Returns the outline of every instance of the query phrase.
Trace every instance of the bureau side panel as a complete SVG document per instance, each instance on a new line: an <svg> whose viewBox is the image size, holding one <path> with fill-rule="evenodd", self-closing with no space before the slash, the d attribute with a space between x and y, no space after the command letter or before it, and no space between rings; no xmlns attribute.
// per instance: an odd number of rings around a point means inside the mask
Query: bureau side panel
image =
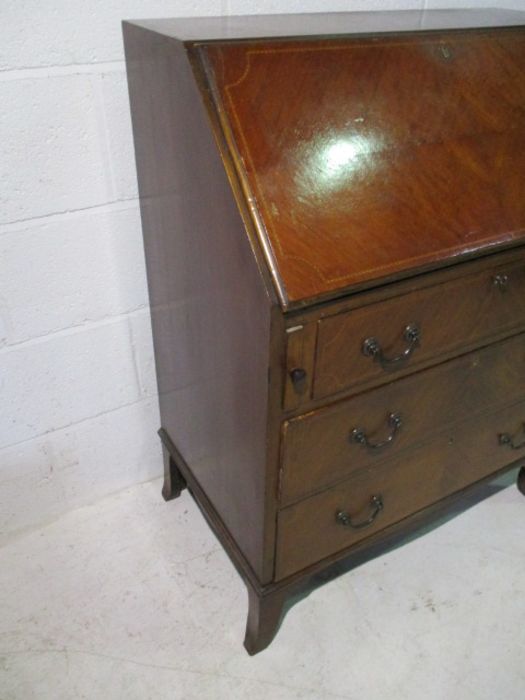
<svg viewBox="0 0 525 700"><path fill-rule="evenodd" d="M177 448L256 575L263 580L265 500L269 352L272 303L241 219L184 46L179 42L124 23L126 56L140 195L162 425Z"/></svg>

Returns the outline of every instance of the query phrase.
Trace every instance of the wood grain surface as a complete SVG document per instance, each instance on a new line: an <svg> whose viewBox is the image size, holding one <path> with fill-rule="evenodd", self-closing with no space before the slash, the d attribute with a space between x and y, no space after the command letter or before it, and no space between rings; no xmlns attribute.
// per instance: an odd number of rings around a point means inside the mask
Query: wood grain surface
<svg viewBox="0 0 525 700"><path fill-rule="evenodd" d="M269 396L268 373L273 350L279 351L272 336L272 308L278 308L267 290L234 199L186 51L180 43L126 24L124 33L137 163L162 428L167 432L260 580L271 578L273 541L269 553L265 547L267 507L267 452L269 445Z"/></svg>
<svg viewBox="0 0 525 700"><path fill-rule="evenodd" d="M367 305L320 321L313 391L314 398L322 398L352 387L357 388L372 380L393 381L398 371L408 367L415 371L425 361L439 362L445 353L456 352L485 342L503 332L508 332L525 327L525 254L518 250L512 259L501 266L498 255L494 257L493 266L478 272L431 286L426 286L379 303ZM407 362L399 364L387 371L377 361L363 354L363 343L367 338L376 337L387 359L398 356L409 347L404 335L405 327L415 323L420 331L420 342Z"/></svg>
<svg viewBox="0 0 525 700"><path fill-rule="evenodd" d="M521 456L525 457L525 446L519 453L499 444L499 434L503 432L516 433L521 431L525 420L525 402L496 413L458 423L438 436L377 466L365 469L343 483L281 511L279 516L276 570L276 580L292 574L383 529L498 470ZM357 522L366 520L371 512L371 498L376 495L383 497L384 509L369 527L357 530L342 526L336 519L337 511L343 510L353 516Z"/></svg>
<svg viewBox="0 0 525 700"><path fill-rule="evenodd" d="M525 51L525 32L522 27L374 37L301 41L219 43L201 48L226 130L238 155L238 166L249 188L262 239L267 237L289 303L314 298L413 269L435 265L494 246L504 246L525 237Z"/></svg>
<svg viewBox="0 0 525 700"><path fill-rule="evenodd" d="M523 466L525 409L525 154L525 25L519 13L435 12L143 21L123 24L149 288L165 460L164 497L175 498L186 485L248 586L249 607L245 646L253 654L270 644L289 594L313 575L347 554L360 555L438 513L443 502L510 466ZM407 349L403 334L408 324L417 324L422 334L409 359L393 374L362 352L364 340L374 336L388 359ZM358 427L372 444L389 436L389 414L401 414L401 427L387 447L377 452L349 439ZM374 510L373 496L381 499L382 510Z"/></svg>
<svg viewBox="0 0 525 700"><path fill-rule="evenodd" d="M290 502L343 478L360 469L377 464L407 448L426 440L431 435L458 421L518 402L525 396L525 336L519 335L506 341L466 355L331 406L293 419L283 425L283 458L281 484L282 503ZM388 419L391 414L397 414L401 420L401 425L393 440L381 449L373 449L352 440L352 430L361 429L373 445L383 441L394 431Z"/></svg>

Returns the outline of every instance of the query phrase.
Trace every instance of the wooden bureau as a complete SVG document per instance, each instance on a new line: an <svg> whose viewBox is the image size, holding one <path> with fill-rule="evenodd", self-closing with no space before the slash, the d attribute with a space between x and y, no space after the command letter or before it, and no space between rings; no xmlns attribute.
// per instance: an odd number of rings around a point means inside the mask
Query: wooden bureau
<svg viewBox="0 0 525 700"><path fill-rule="evenodd" d="M483 482L518 466L518 488L525 494L525 25L520 13L492 11L439 11L242 17L124 22L124 33L149 287L165 461L164 498L173 499L187 486L248 586L249 606L245 646L253 654L268 646L279 624L286 600L315 576L341 562L356 564L434 517Z"/></svg>

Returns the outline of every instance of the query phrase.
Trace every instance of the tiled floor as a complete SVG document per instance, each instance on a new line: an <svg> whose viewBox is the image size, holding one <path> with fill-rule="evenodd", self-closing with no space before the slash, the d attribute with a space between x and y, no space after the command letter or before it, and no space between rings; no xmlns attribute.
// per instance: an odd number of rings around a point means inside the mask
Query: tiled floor
<svg viewBox="0 0 525 700"><path fill-rule="evenodd" d="M525 500L512 485L426 534L314 590L290 609L272 646L254 658L247 657L242 645L247 599L243 585L188 494L166 505L160 497L160 483L153 481L73 512L47 526L19 537L0 550L0 700L120 699L223 700L332 700L524 700L525 690Z"/></svg>

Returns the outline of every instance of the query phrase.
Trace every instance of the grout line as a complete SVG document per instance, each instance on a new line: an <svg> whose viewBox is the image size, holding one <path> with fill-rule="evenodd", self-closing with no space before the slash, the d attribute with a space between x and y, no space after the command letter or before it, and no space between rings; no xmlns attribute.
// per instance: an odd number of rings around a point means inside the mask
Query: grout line
<svg viewBox="0 0 525 700"><path fill-rule="evenodd" d="M57 337L64 337L88 330L110 325L125 320L129 320L130 317L137 317L145 313L150 313L150 308L148 304L144 304L132 309L119 314L109 315L96 320L87 320L61 329L53 330L37 336L13 343L4 345L0 349L0 355L23 348L41 344Z"/></svg>
<svg viewBox="0 0 525 700"><path fill-rule="evenodd" d="M104 161L104 172L108 188L113 197L118 197L118 191L117 182L111 150L111 132L108 124L107 109L104 98L103 77L99 75L98 79L93 79L93 87L97 128L99 133L99 144L101 144L101 154Z"/></svg>
<svg viewBox="0 0 525 700"><path fill-rule="evenodd" d="M102 417L131 407L137 405L149 403L158 399L158 395L144 396L130 402L119 405L114 407L72 422L67 424L58 426L33 435L31 437L11 443L0 446L0 453L6 450L14 448L40 439L47 435L55 434L81 425L89 421L97 420Z"/></svg>
<svg viewBox="0 0 525 700"><path fill-rule="evenodd" d="M419 8L420 14L419 25L419 29L424 29L425 20L425 16L427 9L427 0L421 0Z"/></svg>
<svg viewBox="0 0 525 700"><path fill-rule="evenodd" d="M101 204L80 208L54 212L39 216L26 218L5 222L0 222L0 236L14 231L27 229L30 226L42 226L57 219L60 220L68 220L88 212L110 213L116 211L123 211L137 207L139 202L138 197L133 197L114 200Z"/></svg>
<svg viewBox="0 0 525 700"><path fill-rule="evenodd" d="M136 344L133 330L132 325L129 321L129 317L127 323L127 328L129 339L134 374L138 392L139 396L143 394L143 388L140 375Z"/></svg>
<svg viewBox="0 0 525 700"><path fill-rule="evenodd" d="M57 76L63 76L87 74L93 74L123 71L126 63L122 60L118 60L88 64L81 63L58 66L26 67L0 70L0 82L7 82L19 80L50 78Z"/></svg>

